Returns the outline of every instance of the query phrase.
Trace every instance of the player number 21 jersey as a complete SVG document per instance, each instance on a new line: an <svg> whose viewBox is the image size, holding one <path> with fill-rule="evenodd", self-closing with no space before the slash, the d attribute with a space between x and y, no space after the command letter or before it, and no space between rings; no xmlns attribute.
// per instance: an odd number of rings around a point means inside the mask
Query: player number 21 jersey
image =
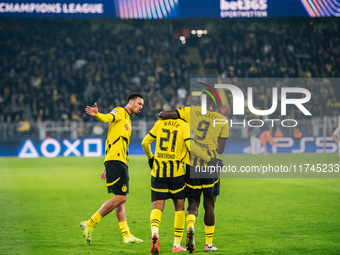
<svg viewBox="0 0 340 255"><path fill-rule="evenodd" d="M156 144L154 158L154 163L152 171L152 176L157 177L175 177L180 176L185 174L184 169L184 163L183 161L189 152L190 140L190 129L188 124L182 120L178 119L176 120L158 120L150 131L146 138L148 143L156 139Z"/></svg>

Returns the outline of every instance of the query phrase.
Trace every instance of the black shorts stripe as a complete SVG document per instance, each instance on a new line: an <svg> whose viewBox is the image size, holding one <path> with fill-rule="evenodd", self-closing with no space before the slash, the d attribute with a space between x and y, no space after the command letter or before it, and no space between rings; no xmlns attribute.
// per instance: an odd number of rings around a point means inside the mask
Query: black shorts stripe
<svg viewBox="0 0 340 255"><path fill-rule="evenodd" d="M174 177L165 177L159 178L151 176L151 201L164 200L170 199L170 198L175 200L180 199L184 199L185 197L185 175L180 175L182 176ZM155 222L151 224L155 224L157 222Z"/></svg>

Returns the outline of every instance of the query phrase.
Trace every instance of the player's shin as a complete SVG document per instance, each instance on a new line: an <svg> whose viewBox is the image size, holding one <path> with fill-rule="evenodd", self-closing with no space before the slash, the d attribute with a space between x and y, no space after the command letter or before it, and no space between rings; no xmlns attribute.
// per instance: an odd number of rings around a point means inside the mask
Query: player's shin
<svg viewBox="0 0 340 255"><path fill-rule="evenodd" d="M87 221L87 226L92 228L100 221L102 217L98 211Z"/></svg>
<svg viewBox="0 0 340 255"><path fill-rule="evenodd" d="M178 247L180 246L181 238L182 240L183 231L185 223L185 214L184 210L182 211L175 211L174 231L174 246Z"/></svg>
<svg viewBox="0 0 340 255"><path fill-rule="evenodd" d="M215 225L211 226L209 226L205 225L205 229L206 241L205 243L209 245L207 246L211 246L212 244L213 237L214 233Z"/></svg>
<svg viewBox="0 0 340 255"><path fill-rule="evenodd" d="M187 228L188 230L191 226L192 229L194 229L196 220L196 216L193 214L188 214L186 218Z"/></svg>
<svg viewBox="0 0 340 255"><path fill-rule="evenodd" d="M119 226L123 237L126 238L130 238L131 236L131 235L128 225L126 221L122 221L124 222L119 222Z"/></svg>
<svg viewBox="0 0 340 255"><path fill-rule="evenodd" d="M154 209L151 211L150 218L151 230L152 234L157 233L158 236L158 234L159 228L161 220L162 212L158 209Z"/></svg>

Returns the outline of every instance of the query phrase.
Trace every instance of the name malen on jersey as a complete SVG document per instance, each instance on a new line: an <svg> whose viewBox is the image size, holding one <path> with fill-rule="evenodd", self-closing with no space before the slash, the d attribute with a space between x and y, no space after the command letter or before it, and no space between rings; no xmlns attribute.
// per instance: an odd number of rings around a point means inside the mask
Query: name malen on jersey
<svg viewBox="0 0 340 255"><path fill-rule="evenodd" d="M167 121L164 122L164 127L169 126L170 125L171 126L175 126L173 127L178 128L180 126L178 122L171 120Z"/></svg>

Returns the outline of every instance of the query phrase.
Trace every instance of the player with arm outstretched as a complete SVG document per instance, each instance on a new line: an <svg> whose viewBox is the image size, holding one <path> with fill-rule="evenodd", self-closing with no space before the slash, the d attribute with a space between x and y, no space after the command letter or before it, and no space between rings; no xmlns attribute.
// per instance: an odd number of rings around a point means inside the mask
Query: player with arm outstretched
<svg viewBox="0 0 340 255"><path fill-rule="evenodd" d="M130 116L133 114L139 114L143 107L144 103L142 95L138 93L131 93L128 98L128 104L124 107L117 107L107 114L103 114L98 111L97 103L94 104L94 107L87 106L85 110L87 114L94 117L99 121L105 123L110 123L109 126L105 148L104 170L101 176L102 181L106 179L108 192L114 194L113 198L105 202L93 216L87 221L81 222L80 226L82 229L86 242L91 244L91 236L94 226L105 216L114 210L116 214L123 237L123 243L139 243L143 241L132 235L127 224L125 209L127 197L129 190L128 156L128 149L131 133L131 123Z"/></svg>

